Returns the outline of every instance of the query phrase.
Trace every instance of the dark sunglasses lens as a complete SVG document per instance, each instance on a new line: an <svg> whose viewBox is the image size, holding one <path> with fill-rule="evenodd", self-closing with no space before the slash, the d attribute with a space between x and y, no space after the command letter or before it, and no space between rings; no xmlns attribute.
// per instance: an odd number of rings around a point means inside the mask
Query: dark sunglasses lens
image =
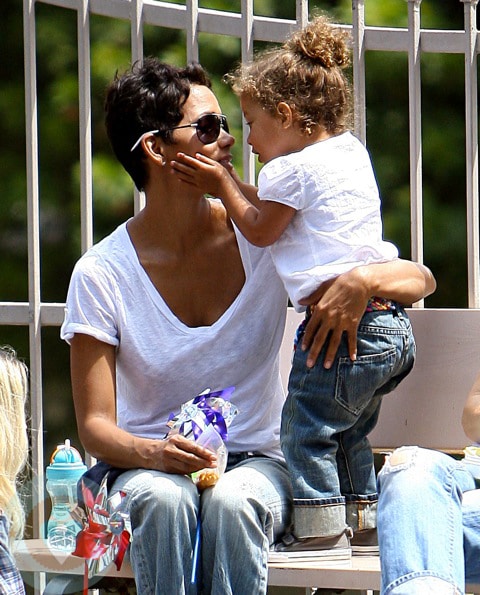
<svg viewBox="0 0 480 595"><path fill-rule="evenodd" d="M207 114L199 119L197 122L197 133L200 141L205 144L209 144L214 142L218 139L222 125L228 133L228 126L226 123L226 118L222 123L222 119L217 114Z"/></svg>

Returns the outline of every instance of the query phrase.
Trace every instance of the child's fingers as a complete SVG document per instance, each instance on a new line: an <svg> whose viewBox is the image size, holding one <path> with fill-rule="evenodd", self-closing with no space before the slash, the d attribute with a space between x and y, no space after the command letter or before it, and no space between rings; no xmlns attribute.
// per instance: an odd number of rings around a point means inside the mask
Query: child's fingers
<svg viewBox="0 0 480 595"><path fill-rule="evenodd" d="M193 156L180 152L177 155L177 160L178 160L193 167L198 167L199 162L210 165L215 165L217 162L209 158L201 153L197 153Z"/></svg>

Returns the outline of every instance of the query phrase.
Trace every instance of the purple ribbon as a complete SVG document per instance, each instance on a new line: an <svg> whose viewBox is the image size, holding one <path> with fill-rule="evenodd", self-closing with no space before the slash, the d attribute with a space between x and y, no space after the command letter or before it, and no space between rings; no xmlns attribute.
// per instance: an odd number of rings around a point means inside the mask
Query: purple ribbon
<svg viewBox="0 0 480 595"><path fill-rule="evenodd" d="M227 439L227 428L225 420L221 412L213 408L209 402L211 395L206 396L200 395L193 399L192 406L196 406L196 414L190 419L183 422L180 427L179 432L185 435L192 431L195 441L203 431L207 425L212 425L224 441ZM187 428L190 423L191 425L191 429Z"/></svg>
<svg viewBox="0 0 480 595"><path fill-rule="evenodd" d="M225 389L213 392L206 391L184 404L180 413L176 415L171 414L169 418L169 424L171 428L178 428L178 432L187 437L192 435L195 440L200 436L207 426L211 425L225 442L227 438L227 429L237 412L237 408L227 400L236 388L230 387Z"/></svg>

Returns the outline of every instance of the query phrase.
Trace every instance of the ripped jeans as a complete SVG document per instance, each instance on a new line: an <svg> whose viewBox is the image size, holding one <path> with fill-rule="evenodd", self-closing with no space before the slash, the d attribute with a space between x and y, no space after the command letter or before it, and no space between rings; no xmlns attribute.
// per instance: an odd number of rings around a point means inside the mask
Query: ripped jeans
<svg viewBox="0 0 480 595"><path fill-rule="evenodd" d="M462 463L443 453L411 446L398 449L388 458L378 477L379 499L377 517L382 577L381 595L461 595L465 593L465 582L480 582L480 490L476 489L474 479Z"/></svg>
<svg viewBox="0 0 480 595"><path fill-rule="evenodd" d="M267 562L269 546L284 534L290 521L291 511L291 488L285 464L281 461L260 455L251 457L234 454L229 456L229 466L213 489L206 489L200 494L191 479L185 476L144 469L128 470L120 475L112 487L112 491L125 491L127 508L132 526L132 538L129 554L139 595L218 595L267 594ZM192 580L193 551L198 518L201 514L201 536L200 559L196 581Z"/></svg>

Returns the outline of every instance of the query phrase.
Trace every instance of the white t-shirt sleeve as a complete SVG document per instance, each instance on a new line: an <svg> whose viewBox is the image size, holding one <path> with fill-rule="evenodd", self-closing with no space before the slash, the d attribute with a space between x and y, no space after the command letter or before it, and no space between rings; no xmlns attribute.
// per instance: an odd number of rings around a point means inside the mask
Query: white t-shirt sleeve
<svg viewBox="0 0 480 595"><path fill-rule="evenodd" d="M106 269L99 264L98 257L86 255L78 261L73 272L67 296L64 321L60 331L61 338L69 343L75 333L86 334L111 345L118 346L119 342L116 320L116 304L121 303L116 298L116 293L114 284Z"/></svg>
<svg viewBox="0 0 480 595"><path fill-rule="evenodd" d="M260 200L269 200L282 203L297 210L305 208L305 187L304 174L301 168L296 168L287 155L275 159L266 164L259 173L258 184L258 196Z"/></svg>

